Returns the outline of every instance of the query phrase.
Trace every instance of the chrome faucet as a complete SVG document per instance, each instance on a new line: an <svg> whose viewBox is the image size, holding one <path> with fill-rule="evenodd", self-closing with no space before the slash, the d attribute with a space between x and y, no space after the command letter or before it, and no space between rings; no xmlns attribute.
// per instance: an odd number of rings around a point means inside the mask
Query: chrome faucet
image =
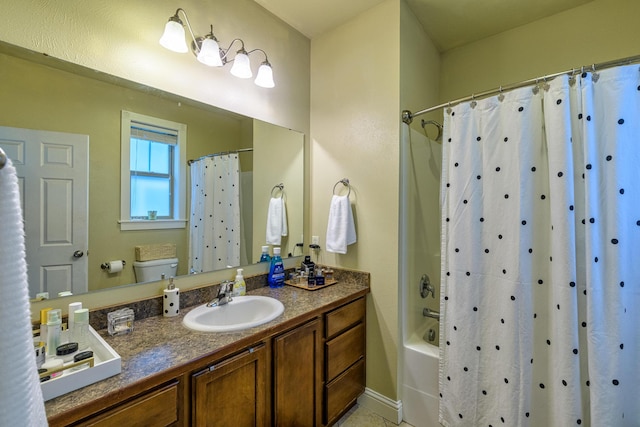
<svg viewBox="0 0 640 427"><path fill-rule="evenodd" d="M420 280L419 287L420 294L422 298L426 298L430 293L433 298L435 298L435 288L431 283L429 278L427 274L423 274Z"/></svg>
<svg viewBox="0 0 640 427"><path fill-rule="evenodd" d="M439 320L440 318L440 313L430 310L432 309L427 308L423 308L423 316Z"/></svg>
<svg viewBox="0 0 640 427"><path fill-rule="evenodd" d="M222 306L232 301L232 294L234 282L226 280L219 285L218 293L215 299L207 304L205 305L208 307Z"/></svg>

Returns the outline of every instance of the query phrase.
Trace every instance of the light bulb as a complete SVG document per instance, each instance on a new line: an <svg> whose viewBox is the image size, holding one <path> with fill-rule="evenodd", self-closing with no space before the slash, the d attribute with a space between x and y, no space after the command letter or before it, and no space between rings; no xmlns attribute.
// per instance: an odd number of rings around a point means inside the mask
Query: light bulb
<svg viewBox="0 0 640 427"><path fill-rule="evenodd" d="M207 37L202 41L199 52L197 58L200 62L206 65L215 67L219 67L223 65L221 59L219 46L216 40L212 38Z"/></svg>
<svg viewBox="0 0 640 427"><path fill-rule="evenodd" d="M185 53L189 51L185 40L185 35L184 28L181 21L179 19L172 17L167 23L163 34L159 41L162 46L172 51L180 53Z"/></svg>
<svg viewBox="0 0 640 427"><path fill-rule="evenodd" d="M273 74L272 69L269 63L265 61L260 65L257 76L255 80L255 84L261 87L268 88L273 88L275 85L273 78Z"/></svg>
<svg viewBox="0 0 640 427"><path fill-rule="evenodd" d="M252 72L250 66L250 61L248 56L246 52L241 50L242 51L238 51L233 61L233 65L230 71L232 75L241 78L252 78Z"/></svg>

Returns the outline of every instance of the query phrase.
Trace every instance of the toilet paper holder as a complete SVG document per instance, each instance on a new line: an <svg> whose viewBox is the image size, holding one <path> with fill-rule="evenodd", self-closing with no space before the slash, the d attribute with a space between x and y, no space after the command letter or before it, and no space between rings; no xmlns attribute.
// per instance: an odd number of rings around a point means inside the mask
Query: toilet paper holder
<svg viewBox="0 0 640 427"><path fill-rule="evenodd" d="M108 270L109 268L109 262L106 262L101 264L101 269L104 270ZM124 260L122 260L122 266L124 267L126 265L126 261Z"/></svg>

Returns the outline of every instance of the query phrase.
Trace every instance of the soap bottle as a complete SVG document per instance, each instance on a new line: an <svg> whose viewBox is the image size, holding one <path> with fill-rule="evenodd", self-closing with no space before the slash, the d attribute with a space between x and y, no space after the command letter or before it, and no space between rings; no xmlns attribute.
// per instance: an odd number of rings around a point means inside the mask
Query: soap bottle
<svg viewBox="0 0 640 427"><path fill-rule="evenodd" d="M244 280L243 273L243 269L241 268L237 270L237 275L236 273L233 289L234 296L242 296L246 295L246 284Z"/></svg>
<svg viewBox="0 0 640 427"><path fill-rule="evenodd" d="M164 317L173 317L179 315L179 288L176 288L174 284L174 278L170 277L167 287L163 292L163 313Z"/></svg>
<svg viewBox="0 0 640 427"><path fill-rule="evenodd" d="M274 288L284 287L284 283L285 275L283 262L280 253L281 249L279 247L275 247L273 251L275 253L271 259L270 267L268 277L268 283L269 287Z"/></svg>
<svg viewBox="0 0 640 427"><path fill-rule="evenodd" d="M271 260L271 258L268 252L269 250L269 246L262 246L262 253L259 262L270 262Z"/></svg>
<svg viewBox="0 0 640 427"><path fill-rule="evenodd" d="M62 322L61 309L52 309L47 314L47 339L46 350L47 358L55 357L57 348L61 343L61 326Z"/></svg>

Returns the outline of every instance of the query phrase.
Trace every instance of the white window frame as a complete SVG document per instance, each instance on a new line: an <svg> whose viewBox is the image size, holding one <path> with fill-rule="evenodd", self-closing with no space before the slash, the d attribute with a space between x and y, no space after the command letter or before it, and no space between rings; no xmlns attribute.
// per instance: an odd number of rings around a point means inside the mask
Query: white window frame
<svg viewBox="0 0 640 427"><path fill-rule="evenodd" d="M122 231L135 230L145 230L166 229L185 228L187 223L186 214L186 200L187 184L186 175L186 162L187 126L183 124L140 114L123 110L121 115L121 211L119 224ZM174 219L140 220L131 218L131 209L130 188L131 184L130 161L130 151L131 129L132 122L137 122L173 130L177 132L177 146L174 151L173 173L174 177L174 197L172 209Z"/></svg>

